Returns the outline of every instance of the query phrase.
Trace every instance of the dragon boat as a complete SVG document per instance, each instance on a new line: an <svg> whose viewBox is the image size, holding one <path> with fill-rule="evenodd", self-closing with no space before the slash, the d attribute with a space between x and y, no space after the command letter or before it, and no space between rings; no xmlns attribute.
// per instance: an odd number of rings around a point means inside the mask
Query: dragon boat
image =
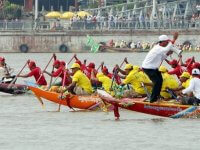
<svg viewBox="0 0 200 150"><path fill-rule="evenodd" d="M37 87L29 86L29 88L40 101L43 105L42 99L56 103L62 105L67 106L71 108L86 109L92 110L91 109L98 106L99 102L101 99L97 96L81 96L69 94L62 96L61 97L61 93L59 93L47 91Z"/></svg>
<svg viewBox="0 0 200 150"><path fill-rule="evenodd" d="M28 89L26 85L16 84L11 84L11 85L7 83L0 83L0 92L3 93L14 94L15 95L22 94L26 93Z"/></svg>
<svg viewBox="0 0 200 150"><path fill-rule="evenodd" d="M113 97L109 94L102 90L98 90L98 94L101 99L105 102L112 104L114 107L114 111L115 117L119 117L118 107L129 110L143 113L153 115L165 117L176 118L182 118L195 117L199 115L200 113L200 108L199 106L187 105L182 105L174 100L168 101L163 101L152 103L143 101L147 98L124 98L118 99Z"/></svg>

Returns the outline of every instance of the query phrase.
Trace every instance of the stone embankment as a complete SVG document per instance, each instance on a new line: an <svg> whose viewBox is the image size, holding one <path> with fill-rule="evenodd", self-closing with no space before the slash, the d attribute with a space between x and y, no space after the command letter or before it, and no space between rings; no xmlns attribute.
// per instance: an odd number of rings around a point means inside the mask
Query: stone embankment
<svg viewBox="0 0 200 150"><path fill-rule="evenodd" d="M125 30L91 31L56 31L58 32L52 31L36 31L38 32L30 31L0 31L0 52L45 52L56 52L70 52L74 53L81 52L89 52L90 47L86 46L87 40L87 35L91 35L96 42L107 42L112 39L115 41L123 40L129 42L133 41L134 42L142 41L143 42L148 42L152 43L157 41L159 35L166 34L172 37L174 31L178 31L180 35L177 41L177 43L181 44L187 41L194 45L200 45L200 30L166 30L162 29L162 30L155 29L155 30Z"/></svg>

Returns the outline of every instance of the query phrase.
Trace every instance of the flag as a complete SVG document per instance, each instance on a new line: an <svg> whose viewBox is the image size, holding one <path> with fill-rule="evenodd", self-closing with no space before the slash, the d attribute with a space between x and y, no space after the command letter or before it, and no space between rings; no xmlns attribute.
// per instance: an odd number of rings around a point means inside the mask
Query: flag
<svg viewBox="0 0 200 150"><path fill-rule="evenodd" d="M91 47L91 52L95 53L98 52L100 45L94 41L94 39L88 35L87 36L87 44L86 45Z"/></svg>

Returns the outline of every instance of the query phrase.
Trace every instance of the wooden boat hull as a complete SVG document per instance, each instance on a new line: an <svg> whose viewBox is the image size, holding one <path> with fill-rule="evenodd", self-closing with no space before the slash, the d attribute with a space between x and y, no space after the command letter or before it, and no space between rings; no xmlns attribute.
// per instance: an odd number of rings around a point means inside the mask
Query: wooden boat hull
<svg viewBox="0 0 200 150"><path fill-rule="evenodd" d="M1 83L0 86L0 92L12 94L22 94L26 93L28 89L26 85L14 84L12 84L8 89L9 84L3 83Z"/></svg>
<svg viewBox="0 0 200 150"><path fill-rule="evenodd" d="M151 103L147 102L143 102L144 98L137 98L129 99L131 98L116 99L104 91L100 90L98 90L98 93L100 97L102 100L114 105L115 106L123 108L129 110L143 113L148 114L159 116L175 118L180 118L188 115L192 113L196 112L196 114L200 114L200 109L198 106L184 105L177 104L166 102Z"/></svg>
<svg viewBox="0 0 200 150"><path fill-rule="evenodd" d="M84 109L88 109L97 104L100 99L99 97L95 96L83 96L71 95L71 94L66 96L66 98L59 98L62 96L58 93L46 91L36 87L29 86L29 89L34 93L37 98L42 98L49 101L59 104L67 106L74 108Z"/></svg>

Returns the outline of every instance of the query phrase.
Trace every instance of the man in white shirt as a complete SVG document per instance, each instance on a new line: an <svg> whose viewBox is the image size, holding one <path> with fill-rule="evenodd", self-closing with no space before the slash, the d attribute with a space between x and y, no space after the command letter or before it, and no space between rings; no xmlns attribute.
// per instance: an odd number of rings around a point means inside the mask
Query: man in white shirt
<svg viewBox="0 0 200 150"><path fill-rule="evenodd" d="M14 69L12 69L6 65L5 60L5 58L4 57L0 57L0 82L6 83L10 83L13 79L15 76L12 76L10 75L13 70Z"/></svg>
<svg viewBox="0 0 200 150"><path fill-rule="evenodd" d="M154 46L149 52L145 58L145 59L142 64L142 67L144 71L149 77L151 81L152 81L154 85L153 86L152 93L150 97L150 101L151 103L157 101L158 97L160 94L161 89L163 80L162 77L162 76L158 69L162 63L167 57L169 55L173 53L174 52L180 56L182 51L176 48L172 45L172 43L168 37L169 36L164 35L160 35L162 36L159 36L159 43ZM175 37L174 40L176 40Z"/></svg>
<svg viewBox="0 0 200 150"><path fill-rule="evenodd" d="M200 103L200 70L195 68L195 69L192 70L192 79L190 81L189 87L183 90L182 93L185 94L189 94L189 97L184 97L182 100L182 104L197 105Z"/></svg>

